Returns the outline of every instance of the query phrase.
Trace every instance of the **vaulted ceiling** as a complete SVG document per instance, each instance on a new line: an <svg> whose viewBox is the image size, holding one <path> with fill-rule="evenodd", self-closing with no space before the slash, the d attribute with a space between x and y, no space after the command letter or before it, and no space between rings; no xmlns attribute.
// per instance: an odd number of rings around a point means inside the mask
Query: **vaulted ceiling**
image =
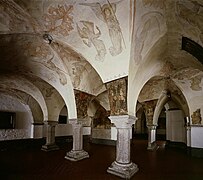
<svg viewBox="0 0 203 180"><path fill-rule="evenodd" d="M47 1L39 0L0 0L0 92L14 97L23 93L32 98L42 110L39 114L45 119L55 119L59 111L65 104L68 109L69 118L76 118L77 114L74 93L74 89L87 93L94 96L98 96L106 91L105 83L128 75L128 109L130 114L134 115L137 101L141 102L158 99L161 92L165 89L169 90L184 97L189 104L191 113L198 108L202 108L203 92L202 87L203 67L201 62L191 54L182 49L182 37L187 37L203 47L203 5L201 0L190 0L186 1L178 0L161 1L157 0L100 0L96 1L88 0L51 0ZM47 117L52 110L51 117Z"/></svg>

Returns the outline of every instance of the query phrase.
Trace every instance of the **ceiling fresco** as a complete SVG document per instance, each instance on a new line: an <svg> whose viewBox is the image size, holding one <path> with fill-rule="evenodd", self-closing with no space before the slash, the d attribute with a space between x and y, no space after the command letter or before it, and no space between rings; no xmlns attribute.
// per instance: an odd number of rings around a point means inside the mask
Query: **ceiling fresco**
<svg viewBox="0 0 203 180"><path fill-rule="evenodd" d="M111 110L107 93L107 87L104 83L110 83L118 79L128 77L128 87L126 84L125 103L125 114L134 115L137 101L144 102L158 99L161 92L166 89L182 99L183 104L188 101L191 114L198 109L203 115L202 99L203 73L203 65L193 55L182 49L182 37L186 37L203 47L203 5L202 0L168 0L162 1L156 0L53 0L0 0L0 74L1 90L11 86L30 95L38 102L40 107L46 107L41 111L46 115L51 112L49 119L55 119L60 108L67 106L69 118L75 119L77 115L78 96L77 91L98 99L103 107L107 110ZM84 106L85 111L90 100L87 98ZM114 84L110 90L119 91ZM57 109L53 104L60 104ZM19 76L25 78L17 81ZM80 117L86 116L85 112ZM15 85L15 81L20 83ZM124 95L121 90L120 95ZM31 82L32 86L26 81Z"/></svg>
<svg viewBox="0 0 203 180"><path fill-rule="evenodd" d="M54 40L58 39L67 44L73 49L80 54L90 63L100 76L103 82L105 82L128 75L128 69L126 65L129 61L129 57L132 25L130 14L132 15L133 7L133 0L128 1L120 0L99 0L98 2L89 0L88 1L76 0L57 0L43 1L9 0L0 2L0 7L3 11L0 14L0 34L8 33L15 34L29 33L37 36L42 37L45 32L52 36ZM117 68L111 69L116 64ZM41 51L39 44L38 51Z"/></svg>
<svg viewBox="0 0 203 180"><path fill-rule="evenodd" d="M202 75L203 67L201 62L196 59L197 55L191 54L182 49L182 37L186 37L203 47L203 41L202 37L203 31L203 5L201 0L194 1L190 0L186 1L178 0L168 0L164 1L148 0L143 0L141 1L137 1L136 5L135 30L132 37L134 40L132 43L132 48L129 73L129 89L133 89L134 91L128 93L129 104L128 108L130 113L134 114L136 103L132 106L132 101L137 102L137 100L141 102L149 101L158 98L163 89L168 89L173 92L177 92L175 96L182 94L183 98L184 103L186 98L191 114L199 108L202 114L203 110L200 100L202 102ZM135 96L135 94L139 94L139 96Z"/></svg>

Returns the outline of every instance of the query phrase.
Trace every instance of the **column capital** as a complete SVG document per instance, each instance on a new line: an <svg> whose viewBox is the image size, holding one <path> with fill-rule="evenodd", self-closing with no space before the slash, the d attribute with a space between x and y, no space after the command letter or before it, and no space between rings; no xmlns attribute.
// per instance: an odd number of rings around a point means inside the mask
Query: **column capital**
<svg viewBox="0 0 203 180"><path fill-rule="evenodd" d="M68 120L69 124L70 124L74 126L75 125L82 125L82 120L78 119L70 119Z"/></svg>
<svg viewBox="0 0 203 180"><path fill-rule="evenodd" d="M58 123L58 121L53 121L49 120L51 121L46 121L43 123L47 125L56 126Z"/></svg>
<svg viewBox="0 0 203 180"><path fill-rule="evenodd" d="M156 130L156 129L158 125L147 125L147 128L150 130Z"/></svg>
<svg viewBox="0 0 203 180"><path fill-rule="evenodd" d="M118 128L132 128L132 125L135 124L136 118L137 117L126 115L122 115L118 116L112 116L108 117L111 121L111 123L114 123L117 129Z"/></svg>

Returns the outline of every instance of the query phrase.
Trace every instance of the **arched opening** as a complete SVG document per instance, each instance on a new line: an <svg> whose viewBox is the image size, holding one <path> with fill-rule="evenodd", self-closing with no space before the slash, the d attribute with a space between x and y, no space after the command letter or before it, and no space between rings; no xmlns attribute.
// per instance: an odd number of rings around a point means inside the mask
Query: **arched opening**
<svg viewBox="0 0 203 180"><path fill-rule="evenodd" d="M2 115L1 113L0 121L2 122L9 121L10 124L12 119L13 122L11 127L6 126L8 127L3 126L1 130L0 128L0 140L7 140L22 139L31 138L32 134L31 130L31 126L33 122L33 117L29 106L25 104L22 103L19 99L12 97L7 94L2 94L1 92L0 97L1 101L0 102L0 111L5 114Z"/></svg>
<svg viewBox="0 0 203 180"><path fill-rule="evenodd" d="M174 92L169 92L169 90L166 94L164 93L159 99L156 106L154 115L153 119L153 123L158 125L157 127L156 136L156 140L162 140L167 142L167 145L176 145L176 147L186 147L187 139L186 130L186 126L185 117L187 116L188 112L188 108L189 107L185 108L187 103L185 99L183 98L185 106L180 105L180 96L177 100L177 98ZM180 92L183 97L184 97L181 92Z"/></svg>
<svg viewBox="0 0 203 180"><path fill-rule="evenodd" d="M166 111L165 106L161 111L161 112L158 119L158 124L157 128L156 137L157 140L161 140L165 141L166 139Z"/></svg>
<svg viewBox="0 0 203 180"><path fill-rule="evenodd" d="M143 107L140 107L136 114L137 119L135 125L134 123L133 132L133 137L137 138L138 136L138 138L147 139L147 131L146 118Z"/></svg>
<svg viewBox="0 0 203 180"><path fill-rule="evenodd" d="M92 121L91 126L92 131L91 136L91 140L93 143L102 144L106 144L111 143L112 135L111 130L112 132L112 127L113 129L110 119L107 117L110 115L110 111L106 110L100 103L97 99L93 100L91 106L93 111L94 108L94 112L92 118L91 116Z"/></svg>

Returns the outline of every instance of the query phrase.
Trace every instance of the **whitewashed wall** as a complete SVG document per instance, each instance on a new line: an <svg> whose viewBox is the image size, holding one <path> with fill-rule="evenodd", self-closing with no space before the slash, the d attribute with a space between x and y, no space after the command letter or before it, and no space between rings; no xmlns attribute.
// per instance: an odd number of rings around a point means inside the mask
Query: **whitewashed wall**
<svg viewBox="0 0 203 180"><path fill-rule="evenodd" d="M186 143L186 132L184 124L184 119L183 114L181 110L173 110L169 111L166 111L166 139L171 141L178 142L182 142Z"/></svg>
<svg viewBox="0 0 203 180"><path fill-rule="evenodd" d="M191 147L198 148L203 148L203 127L202 125L198 126L193 125L192 127L191 125Z"/></svg>
<svg viewBox="0 0 203 180"><path fill-rule="evenodd" d="M21 139L31 138L31 125L33 121L32 114L28 106L25 105L21 103L17 100L12 98L11 97L6 95L0 94L0 100L1 98L0 105L0 111L4 111L15 112L16 114L16 122L15 129L1 129L0 132L0 140L4 140Z"/></svg>

